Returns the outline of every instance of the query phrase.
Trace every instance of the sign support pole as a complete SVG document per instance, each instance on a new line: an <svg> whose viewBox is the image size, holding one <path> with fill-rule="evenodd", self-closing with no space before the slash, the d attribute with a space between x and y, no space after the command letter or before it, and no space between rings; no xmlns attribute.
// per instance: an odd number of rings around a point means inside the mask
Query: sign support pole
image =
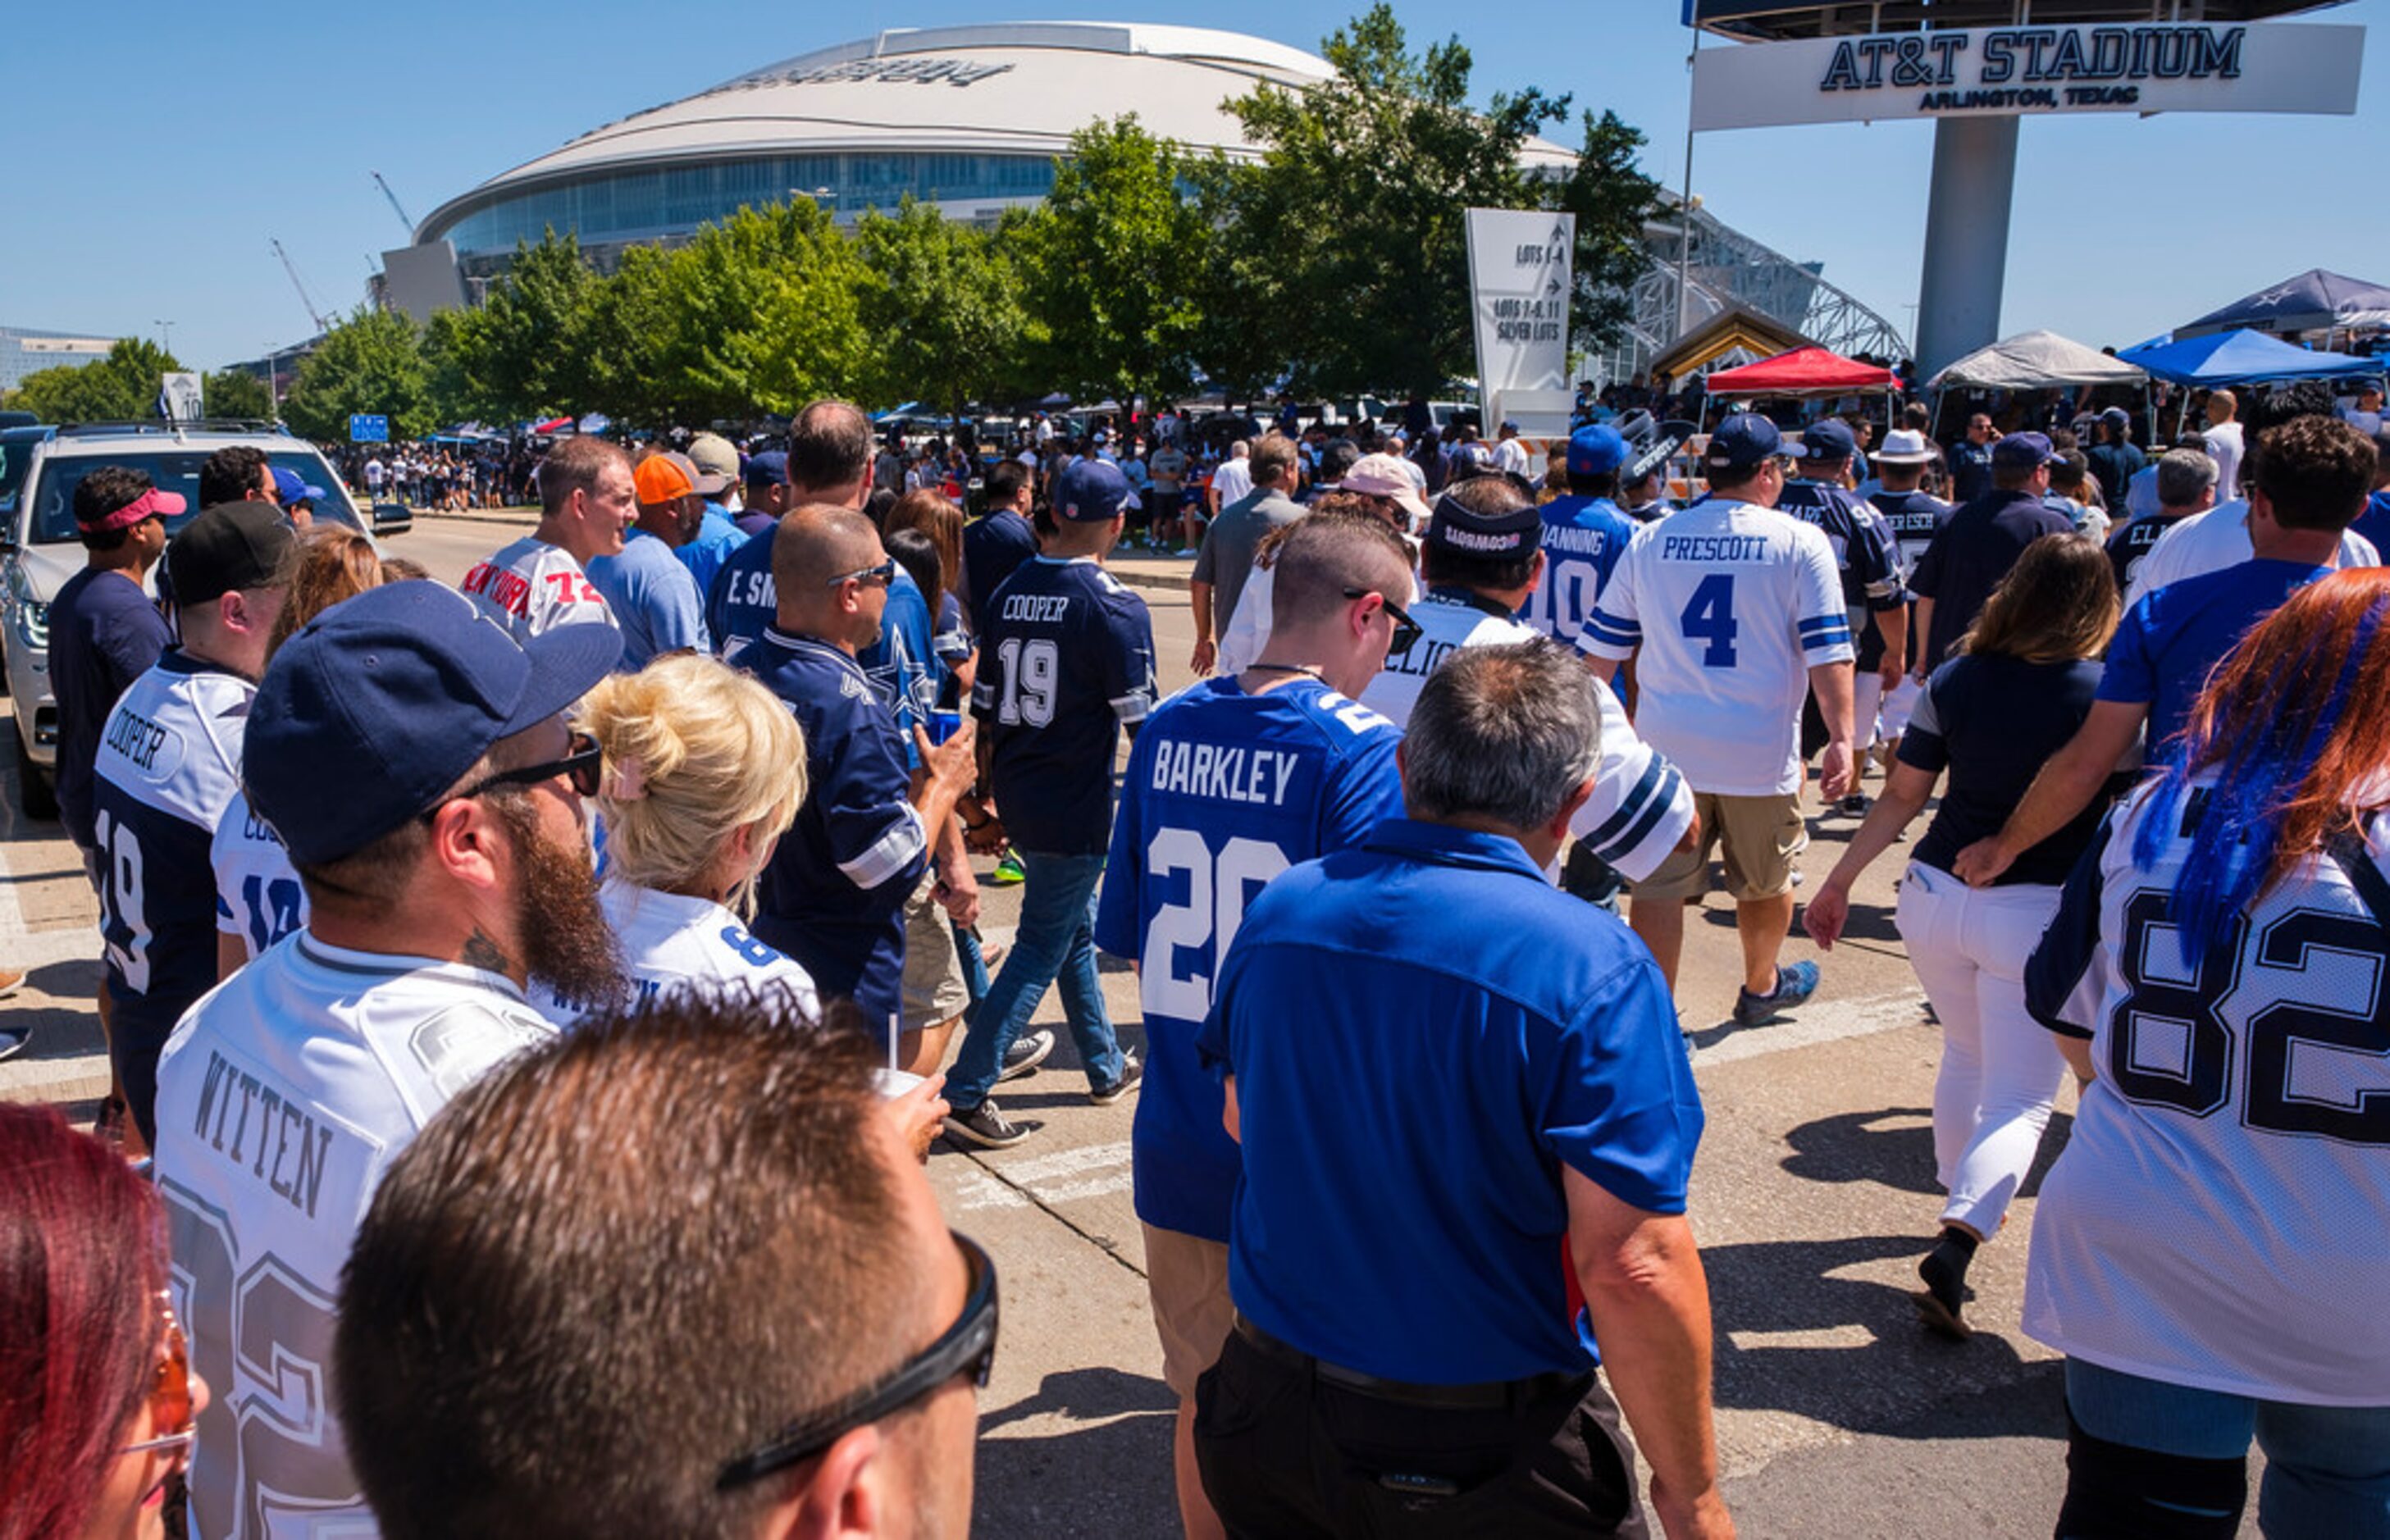
<svg viewBox="0 0 2390 1540"><path fill-rule="evenodd" d="M1937 121L1915 345L1919 378L1929 378L1951 362L1998 340L2007 260L2020 122L2015 116L1947 117Z"/></svg>

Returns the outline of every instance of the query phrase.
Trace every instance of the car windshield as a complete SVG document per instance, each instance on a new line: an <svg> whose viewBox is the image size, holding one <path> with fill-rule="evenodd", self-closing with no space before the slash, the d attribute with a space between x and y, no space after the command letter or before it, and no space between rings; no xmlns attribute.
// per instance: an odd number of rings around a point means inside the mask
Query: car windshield
<svg viewBox="0 0 2390 1540"><path fill-rule="evenodd" d="M121 465L145 470L159 488L182 494L187 504L184 513L167 520L170 535L197 515L199 468L212 451L184 447L128 447L120 452L49 459L35 493L29 525L31 544L71 542L78 538L72 512L75 491L86 474L103 466ZM268 458L274 466L293 470L307 483L324 489L325 496L314 505L317 516L361 529L367 528L339 480L313 449L269 450Z"/></svg>
<svg viewBox="0 0 2390 1540"><path fill-rule="evenodd" d="M0 437L0 507L11 506L30 469L34 448L45 435L27 433L21 435L12 432Z"/></svg>

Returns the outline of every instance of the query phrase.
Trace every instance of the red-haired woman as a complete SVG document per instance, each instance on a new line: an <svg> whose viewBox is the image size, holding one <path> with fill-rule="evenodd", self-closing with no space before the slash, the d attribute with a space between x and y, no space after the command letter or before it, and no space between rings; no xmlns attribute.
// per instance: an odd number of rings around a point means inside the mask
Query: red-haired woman
<svg viewBox="0 0 2390 1540"><path fill-rule="evenodd" d="M2296 593L2218 664L2191 712L2178 762L2124 802L2079 866L2027 970L2027 1001L2088 1083L2068 1146L2045 1185L2035 1218L2024 1320L2028 1333L2068 1354L2069 1488L2058 1532L2068 1536L2234 1534L2243 1501L2251 1438L2268 1457L2258 1517L2268 1536L2390 1535L2390 571L2336 572Z"/></svg>
<svg viewBox="0 0 2390 1540"><path fill-rule="evenodd" d="M169 1478L183 1465L206 1387L187 1367L181 1334L165 1304L167 1264L160 1204L152 1188L99 1140L73 1132L53 1109L0 1103L0 1539L155 1540L163 1534L163 1504Z"/></svg>

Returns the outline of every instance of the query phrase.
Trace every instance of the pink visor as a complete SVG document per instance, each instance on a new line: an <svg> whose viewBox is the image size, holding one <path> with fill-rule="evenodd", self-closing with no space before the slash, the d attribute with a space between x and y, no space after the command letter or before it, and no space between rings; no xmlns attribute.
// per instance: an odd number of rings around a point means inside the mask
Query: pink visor
<svg viewBox="0 0 2390 1540"><path fill-rule="evenodd" d="M183 513L186 507L186 499L178 494L152 488L132 502L92 523L85 523L78 519L78 527L85 533L96 534L131 527L153 517L163 518Z"/></svg>

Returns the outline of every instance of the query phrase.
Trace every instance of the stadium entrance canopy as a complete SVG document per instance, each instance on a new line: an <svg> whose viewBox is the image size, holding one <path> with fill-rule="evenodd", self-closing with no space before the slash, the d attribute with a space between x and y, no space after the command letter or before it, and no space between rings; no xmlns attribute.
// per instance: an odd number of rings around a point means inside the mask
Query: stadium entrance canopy
<svg viewBox="0 0 2390 1540"><path fill-rule="evenodd" d="M1741 367L1719 371L1709 376L1706 384L1711 397L1843 395L1863 391L1890 390L1898 382L1893 370L1841 357L1819 346L1802 347Z"/></svg>
<svg viewBox="0 0 2390 1540"><path fill-rule="evenodd" d="M2129 350L2118 356L2158 379L2184 385L2224 387L2303 379L2329 379L2383 372L2382 360L2308 349L2255 330L2238 330Z"/></svg>
<svg viewBox="0 0 2390 1540"><path fill-rule="evenodd" d="M1949 365L1928 382L1932 389L2027 390L2070 385L2135 384L2146 381L2144 369L2047 330L2033 330L2011 337L1972 353Z"/></svg>
<svg viewBox="0 0 2390 1540"><path fill-rule="evenodd" d="M2224 306L2176 330L2177 340L2244 327L2279 334L2390 327L2390 288L2318 269L2307 271Z"/></svg>

